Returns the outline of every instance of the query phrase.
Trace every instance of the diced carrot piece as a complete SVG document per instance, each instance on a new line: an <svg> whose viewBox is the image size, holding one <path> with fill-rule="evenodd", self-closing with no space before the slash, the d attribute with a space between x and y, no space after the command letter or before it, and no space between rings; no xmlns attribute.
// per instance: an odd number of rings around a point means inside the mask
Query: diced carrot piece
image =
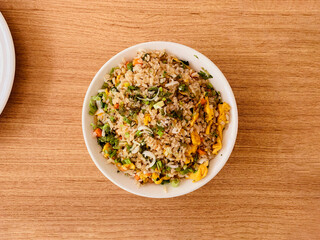
<svg viewBox="0 0 320 240"><path fill-rule="evenodd" d="M141 59L135 59L134 58L133 63L134 66L138 64L142 64Z"/></svg>
<svg viewBox="0 0 320 240"><path fill-rule="evenodd" d="M94 131L96 135L96 137L101 137L102 135L102 130L100 128L96 128Z"/></svg>
<svg viewBox="0 0 320 240"><path fill-rule="evenodd" d="M153 174L152 173L149 173L145 174L147 177L149 177Z"/></svg>
<svg viewBox="0 0 320 240"><path fill-rule="evenodd" d="M117 102L115 105L114 103L114 108L117 109L119 109L119 104Z"/></svg>
<svg viewBox="0 0 320 240"><path fill-rule="evenodd" d="M137 175L134 176L135 180L137 180L137 181L141 178Z"/></svg>
<svg viewBox="0 0 320 240"><path fill-rule="evenodd" d="M206 153L206 152L200 149L196 150L198 151L199 155L205 155Z"/></svg>
<svg viewBox="0 0 320 240"><path fill-rule="evenodd" d="M206 104L206 100L203 98L202 97L201 101L200 101L202 105L205 105Z"/></svg>

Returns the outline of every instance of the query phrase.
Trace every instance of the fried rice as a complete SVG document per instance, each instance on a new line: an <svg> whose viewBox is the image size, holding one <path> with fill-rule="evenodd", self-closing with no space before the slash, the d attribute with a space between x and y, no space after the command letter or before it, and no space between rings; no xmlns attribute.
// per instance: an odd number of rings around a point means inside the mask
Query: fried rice
<svg viewBox="0 0 320 240"><path fill-rule="evenodd" d="M111 69L110 73L105 75L102 89L98 90L97 95L92 97L89 106L89 114L94 116L92 125L93 129L93 135L102 149L102 153L108 163L114 164L118 170L135 179L138 184L152 183L159 184L171 183L172 186L178 186L181 179L187 178L197 182L206 176L210 162L222 147L223 130L228 125L230 107L227 103L222 101L221 94L217 92L209 81L212 76L204 69L198 72L191 68L188 61L182 60L164 50L140 50L134 59L129 61L124 59L119 65Z"/></svg>

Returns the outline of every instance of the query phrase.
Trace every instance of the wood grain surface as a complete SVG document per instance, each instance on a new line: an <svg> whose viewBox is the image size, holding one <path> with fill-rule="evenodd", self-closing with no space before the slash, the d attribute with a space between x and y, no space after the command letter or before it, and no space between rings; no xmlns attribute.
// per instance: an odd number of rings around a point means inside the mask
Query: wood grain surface
<svg viewBox="0 0 320 240"><path fill-rule="evenodd" d="M0 9L7 21L13 36L17 58L15 81L9 101L0 117L0 239L279 239L319 239L320 233L320 153L320 1L212 1L208 0L188 1L120 0L116 1L36 0L0 0ZM227 164L213 180L199 190L187 195L171 199L151 199L139 197L126 192L108 181L95 166L86 150L81 129L81 116L82 104L88 85L99 68L116 53L134 44L156 40L163 40L183 43L207 55L224 73L233 89L239 109L239 132L235 148Z"/></svg>

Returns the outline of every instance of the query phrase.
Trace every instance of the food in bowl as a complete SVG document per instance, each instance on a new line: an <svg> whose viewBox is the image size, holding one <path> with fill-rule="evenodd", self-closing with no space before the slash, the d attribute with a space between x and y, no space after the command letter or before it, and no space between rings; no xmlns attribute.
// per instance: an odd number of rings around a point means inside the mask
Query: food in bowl
<svg viewBox="0 0 320 240"><path fill-rule="evenodd" d="M181 60L164 50L140 50L132 61L124 60L105 75L103 85L96 95L91 97L89 108L89 114L94 116L92 125L93 129L93 135L101 147L101 151L107 162L115 165L119 172L123 172L127 175L134 178L139 185L149 183L162 184L169 183L173 186L178 186L180 181L185 178L191 179L195 182L200 180L206 176L210 162L222 147L223 130L228 125L230 107L228 103L222 101L221 94L215 90L209 80L212 76L204 69L198 72L191 68L188 61Z"/></svg>

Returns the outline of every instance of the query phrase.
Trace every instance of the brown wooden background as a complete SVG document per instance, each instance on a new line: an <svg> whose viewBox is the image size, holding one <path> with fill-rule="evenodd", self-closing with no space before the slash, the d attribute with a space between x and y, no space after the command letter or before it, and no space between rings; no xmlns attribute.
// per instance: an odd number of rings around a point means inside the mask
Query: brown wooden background
<svg viewBox="0 0 320 240"><path fill-rule="evenodd" d="M320 150L320 1L211 1L207 0L191 1L132 1L80 1L0 0L0 9L7 21L14 39L17 61L15 81L10 99L0 118L0 239L319 239ZM230 82L237 100L239 111L239 132L234 152L226 165L216 178L199 190L182 197L161 200L144 198L132 195L114 185L101 174L91 160L85 146L81 130L81 109L86 90L95 73L114 54L134 44L155 40L165 40L185 44L207 55L222 71Z"/></svg>

